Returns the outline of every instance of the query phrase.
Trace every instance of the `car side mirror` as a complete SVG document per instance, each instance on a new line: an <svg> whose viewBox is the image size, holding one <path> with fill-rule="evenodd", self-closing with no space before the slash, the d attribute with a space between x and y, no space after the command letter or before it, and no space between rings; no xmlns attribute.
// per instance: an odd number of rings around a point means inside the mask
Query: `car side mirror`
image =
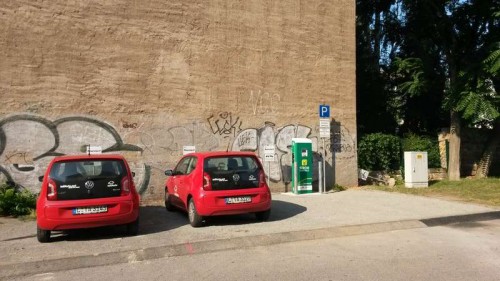
<svg viewBox="0 0 500 281"><path fill-rule="evenodd" d="M134 176L135 178L135 172L131 172L133 178Z"/></svg>
<svg viewBox="0 0 500 281"><path fill-rule="evenodd" d="M43 182L44 176L39 176L38 178L39 182Z"/></svg>
<svg viewBox="0 0 500 281"><path fill-rule="evenodd" d="M173 176L174 174L173 170L169 170L171 169L167 170L166 169L165 174L167 176Z"/></svg>

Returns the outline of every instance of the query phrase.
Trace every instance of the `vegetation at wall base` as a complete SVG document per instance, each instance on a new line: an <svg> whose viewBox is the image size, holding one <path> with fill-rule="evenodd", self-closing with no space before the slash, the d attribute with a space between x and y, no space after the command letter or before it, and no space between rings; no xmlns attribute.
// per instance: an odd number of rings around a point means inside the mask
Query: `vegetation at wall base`
<svg viewBox="0 0 500 281"><path fill-rule="evenodd" d="M359 142L358 151L359 166L364 169L381 171L394 170L399 168L400 162L400 152L401 146L399 137L387 134L377 133L365 135Z"/></svg>
<svg viewBox="0 0 500 281"><path fill-rule="evenodd" d="M441 162L440 158L439 147L437 141L437 137L432 138L427 136L421 136L411 133L409 133L403 138L402 143L402 151L426 151L428 156L428 168L441 168Z"/></svg>
<svg viewBox="0 0 500 281"><path fill-rule="evenodd" d="M337 192L343 191L347 190L347 188L341 185L337 184L335 184L332 189L332 191Z"/></svg>
<svg viewBox="0 0 500 281"><path fill-rule="evenodd" d="M12 216L16 217L29 215L33 216L36 205L36 195L26 190L20 191L13 187L3 183L0 187L0 215L8 216Z"/></svg>
<svg viewBox="0 0 500 281"><path fill-rule="evenodd" d="M358 153L358 160L360 168L371 171L385 171L391 174L391 171L400 170L402 174L404 171L403 162L404 164L403 156L405 151L426 151L428 155L428 167L433 168L441 168L441 162L438 143L436 138L423 135L417 135L412 133L406 134L404 138L400 138L395 135L376 133L363 136L359 142Z"/></svg>
<svg viewBox="0 0 500 281"><path fill-rule="evenodd" d="M363 187L365 188L390 192L395 192L446 199L486 205L491 206L500 207L500 178L487 178L483 179L463 179L460 181L450 181L446 180L431 182L429 187L425 188L407 188L403 185L397 185L396 187L390 188L386 186L375 186Z"/></svg>

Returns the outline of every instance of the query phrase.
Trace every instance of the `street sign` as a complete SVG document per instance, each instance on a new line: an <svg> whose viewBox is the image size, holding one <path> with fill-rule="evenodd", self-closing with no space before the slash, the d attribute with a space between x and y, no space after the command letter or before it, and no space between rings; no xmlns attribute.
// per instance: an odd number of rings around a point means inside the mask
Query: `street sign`
<svg viewBox="0 0 500 281"><path fill-rule="evenodd" d="M330 122L329 118L320 118L320 126L318 127L323 128L330 128Z"/></svg>
<svg viewBox="0 0 500 281"><path fill-rule="evenodd" d="M320 134L320 138L329 138L331 135L330 128L320 128L319 130Z"/></svg>
<svg viewBox="0 0 500 281"><path fill-rule="evenodd" d="M328 105L319 105L319 114L320 118L330 118L330 106Z"/></svg>
<svg viewBox="0 0 500 281"><path fill-rule="evenodd" d="M264 161L267 162L271 162L275 161L275 146L273 145L268 145L264 147Z"/></svg>
<svg viewBox="0 0 500 281"><path fill-rule="evenodd" d="M195 146L183 146L183 155L189 154L190 153L194 153L195 151Z"/></svg>
<svg viewBox="0 0 500 281"><path fill-rule="evenodd" d="M330 129L330 119L328 118L320 118L319 126L320 138L329 138L331 134Z"/></svg>

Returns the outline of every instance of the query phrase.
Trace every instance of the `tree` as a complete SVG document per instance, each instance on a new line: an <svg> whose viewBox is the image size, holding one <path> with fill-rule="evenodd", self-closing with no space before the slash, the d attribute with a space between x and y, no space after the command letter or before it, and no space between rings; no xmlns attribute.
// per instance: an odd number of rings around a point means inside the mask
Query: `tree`
<svg viewBox="0 0 500 281"><path fill-rule="evenodd" d="M397 49L397 37L401 33L397 31L399 24L397 10L394 5L402 0L379 0L373 1L357 0L356 4L357 16L356 21L357 63L356 72L357 84L358 137L368 133L378 132L393 133L396 126L395 120L388 106L387 78L386 69L392 53Z"/></svg>
<svg viewBox="0 0 500 281"><path fill-rule="evenodd" d="M427 54L423 51L419 57L411 58L416 62L428 59L430 55L438 55L440 59L440 68L445 75L446 81L443 106L450 112L450 149L448 173L451 180L460 180L460 148L462 123L471 124L487 121L494 125L499 115L498 110L498 95L494 86L498 77L497 61L498 57L498 50L493 47L500 41L498 37L500 33L498 11L500 4L499 0L405 0L403 7L405 11L407 38L420 38L426 44L431 44L426 49L435 51ZM410 68L412 80L408 80L399 85L405 92L414 95L425 90L427 82L424 78L423 67ZM401 65L410 63L410 57L400 61ZM418 26L418 29L411 29L412 26Z"/></svg>

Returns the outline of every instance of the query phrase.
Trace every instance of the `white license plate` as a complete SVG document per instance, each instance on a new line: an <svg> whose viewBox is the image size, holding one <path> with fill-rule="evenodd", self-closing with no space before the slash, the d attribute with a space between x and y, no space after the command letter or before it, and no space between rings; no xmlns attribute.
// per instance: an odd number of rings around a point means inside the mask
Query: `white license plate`
<svg viewBox="0 0 500 281"><path fill-rule="evenodd" d="M247 203L251 202L251 197L249 196L245 196L241 197L231 197L225 198L226 205L227 204L232 204Z"/></svg>
<svg viewBox="0 0 500 281"><path fill-rule="evenodd" d="M91 207L77 208L73 209L73 215L92 214L100 213L104 213L108 211L107 206L94 206L96 207Z"/></svg>

